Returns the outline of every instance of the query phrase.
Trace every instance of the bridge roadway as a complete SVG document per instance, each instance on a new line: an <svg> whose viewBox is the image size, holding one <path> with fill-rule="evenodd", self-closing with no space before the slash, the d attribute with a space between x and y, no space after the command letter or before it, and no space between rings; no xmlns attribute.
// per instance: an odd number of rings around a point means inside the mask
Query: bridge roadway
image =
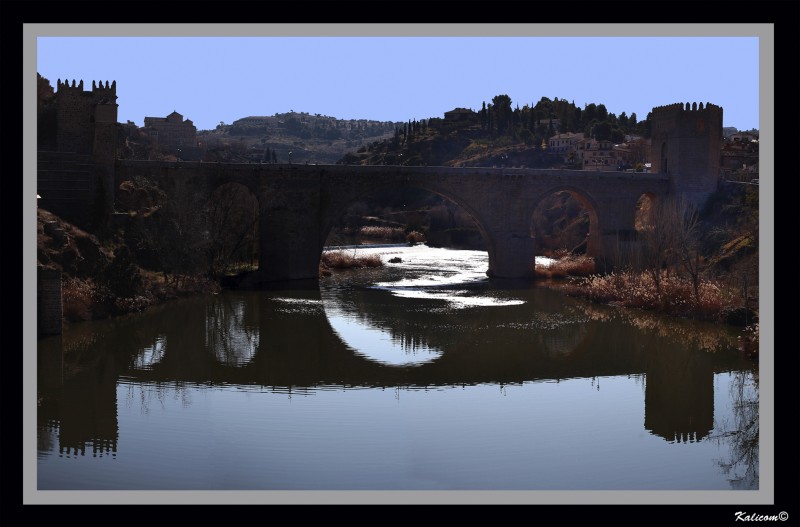
<svg viewBox="0 0 800 527"><path fill-rule="evenodd" d="M670 193L670 179L666 174L544 169L466 167L259 164L117 160L115 167L115 188L135 176L149 176L168 192L200 192L209 197L216 188L227 183L238 183L248 188L259 201L259 283L317 278L320 255L327 237L333 226L353 203L384 189L415 187L438 194L462 207L472 218L485 241L489 255L488 275L497 278L532 278L536 245L531 226L534 211L542 200L555 192L568 191L587 207L590 218L588 253L603 263L634 237L637 199L646 194L658 200Z"/></svg>

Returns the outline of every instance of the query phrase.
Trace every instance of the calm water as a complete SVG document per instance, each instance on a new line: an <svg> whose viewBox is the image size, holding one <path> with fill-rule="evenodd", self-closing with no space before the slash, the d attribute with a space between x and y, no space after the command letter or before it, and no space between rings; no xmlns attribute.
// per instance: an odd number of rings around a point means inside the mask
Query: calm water
<svg viewBox="0 0 800 527"><path fill-rule="evenodd" d="M486 282L486 252L417 248L375 248L385 261L398 256L403 261L380 269L345 272L323 279L318 290L230 292L158 306L142 314L73 326L63 336L39 340L38 489L315 490L503 490L758 489L758 451L747 446L757 429L758 387L754 367L736 352L736 331L723 327L588 304L542 288Z"/></svg>

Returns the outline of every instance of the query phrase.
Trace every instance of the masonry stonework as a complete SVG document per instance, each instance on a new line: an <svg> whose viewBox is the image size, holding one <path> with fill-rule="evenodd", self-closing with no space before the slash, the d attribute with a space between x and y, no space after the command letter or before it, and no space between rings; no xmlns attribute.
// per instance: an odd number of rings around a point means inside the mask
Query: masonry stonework
<svg viewBox="0 0 800 527"><path fill-rule="evenodd" d="M239 183L248 188L258 199L260 208L259 241L259 272L264 282L317 278L320 255L330 230L351 204L381 190L413 187L436 193L459 205L472 217L487 246L489 257L489 275L498 278L532 278L536 243L531 231L533 213L540 202L554 192L569 191L590 207L589 254L599 259L612 253L622 239L631 239L635 230L636 204L641 195L665 196L668 192L669 179L663 174L530 169L378 166L238 164L187 162L182 163L121 160L116 163L116 186L138 175L147 175L168 193L188 188L208 196L223 183Z"/></svg>
<svg viewBox="0 0 800 527"><path fill-rule="evenodd" d="M704 103L679 103L653 108L652 113L651 156L652 172L668 174L670 181L670 193L683 195L696 206L702 206L708 196L716 190L720 175L720 159L721 155L723 111L721 107L709 103L703 104Z"/></svg>
<svg viewBox="0 0 800 527"><path fill-rule="evenodd" d="M62 316L63 312L62 301L62 278L60 270L55 270L39 268L37 274L37 326L39 335L53 335L62 333Z"/></svg>
<svg viewBox="0 0 800 527"><path fill-rule="evenodd" d="M84 90L84 82L69 81L58 79L55 92L56 134L56 151L39 151L37 158L37 192L41 197L38 205L81 227L87 226L100 191L104 192L109 208L113 203L113 175L116 158L116 131L117 123L116 82L92 82L91 90Z"/></svg>

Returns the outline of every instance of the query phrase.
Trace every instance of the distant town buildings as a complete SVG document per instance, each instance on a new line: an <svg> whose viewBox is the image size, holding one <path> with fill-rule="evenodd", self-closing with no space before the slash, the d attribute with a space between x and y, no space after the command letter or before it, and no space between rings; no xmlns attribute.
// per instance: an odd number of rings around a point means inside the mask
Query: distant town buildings
<svg viewBox="0 0 800 527"><path fill-rule="evenodd" d="M753 132L737 132L732 134L723 142L721 154L721 169L723 174L726 178L747 181L758 177L759 157L759 137L757 133Z"/></svg>
<svg viewBox="0 0 800 527"><path fill-rule="evenodd" d="M555 153L564 153L575 152L578 150L578 146L584 139L584 133L576 133L568 132L566 133L559 133L549 139L548 146L548 151Z"/></svg>
<svg viewBox="0 0 800 527"><path fill-rule="evenodd" d="M638 137L627 136L624 143L616 144L607 140L600 141L593 138L586 138L583 133L566 132L554 135L548 140L547 149L549 153L557 155L566 165L585 170L617 170L634 169L639 163L644 170L644 164L648 161L647 154L650 148L650 142Z"/></svg>
<svg viewBox="0 0 800 527"><path fill-rule="evenodd" d="M182 115L174 111L166 117L144 117L144 129L153 141L165 152L179 154L187 160L197 148L197 130L192 121L188 119L184 120Z"/></svg>

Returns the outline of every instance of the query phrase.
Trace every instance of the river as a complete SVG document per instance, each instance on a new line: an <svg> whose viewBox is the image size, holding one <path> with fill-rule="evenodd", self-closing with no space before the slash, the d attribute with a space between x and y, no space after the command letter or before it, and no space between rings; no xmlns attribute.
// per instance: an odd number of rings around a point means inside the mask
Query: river
<svg viewBox="0 0 800 527"><path fill-rule="evenodd" d="M44 490L758 490L758 450L749 439L758 434L758 370L738 353L734 328L587 303L542 287L486 280L487 253L418 247L372 247L358 252L378 252L386 263L382 268L342 271L320 280L319 288L277 291L225 291L217 295L179 300L134 315L74 325L59 336L38 340L37 487Z"/></svg>

